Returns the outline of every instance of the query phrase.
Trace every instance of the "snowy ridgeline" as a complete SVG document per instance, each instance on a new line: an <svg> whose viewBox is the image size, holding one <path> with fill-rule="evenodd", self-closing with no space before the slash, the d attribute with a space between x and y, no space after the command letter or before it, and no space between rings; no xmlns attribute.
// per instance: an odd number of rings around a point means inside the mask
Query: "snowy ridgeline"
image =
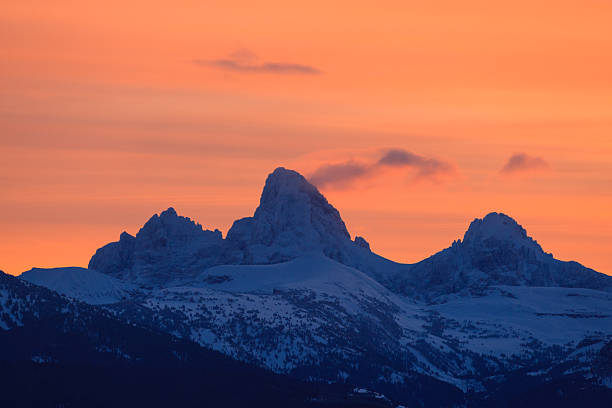
<svg viewBox="0 0 612 408"><path fill-rule="evenodd" d="M120 320L192 340L240 360L307 379L346 381L375 390L382 386L400 386L419 376L442 381L464 391L484 392L514 373L550 380L572 373L601 385L611 384L612 372L603 361L612 349L612 278L572 262L558 261L540 247L514 219L495 212L472 222L461 241L415 265L398 264L372 253L363 237L352 240L338 211L300 174L280 168L268 177L255 215L236 221L224 239L218 230L210 231L171 208L151 218L135 236L123 232L119 241L100 248L90 261L89 268L34 269L21 275L21 279L84 302L97 305Z"/></svg>

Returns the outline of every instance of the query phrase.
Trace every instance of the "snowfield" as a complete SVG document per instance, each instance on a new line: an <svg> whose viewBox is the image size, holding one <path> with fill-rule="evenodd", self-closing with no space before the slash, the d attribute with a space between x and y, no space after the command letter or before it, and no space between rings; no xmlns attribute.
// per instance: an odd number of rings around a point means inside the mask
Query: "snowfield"
<svg viewBox="0 0 612 408"><path fill-rule="evenodd" d="M525 345L535 340L546 346L574 346L586 338L598 337L604 339L612 334L612 294L588 289L548 287L495 286L490 288L485 296L467 297L457 297L444 303L428 307L448 321L444 330L445 335L458 341L465 347L471 350L498 356L515 354L519 355L529 349Z"/></svg>
<svg viewBox="0 0 612 408"><path fill-rule="evenodd" d="M21 274L19 278L33 284L46 287L66 296L86 302L94 305L115 303L129 296L131 291L135 289L134 285L120 281L109 276L89 269L76 267L66 267L62 268L34 268Z"/></svg>

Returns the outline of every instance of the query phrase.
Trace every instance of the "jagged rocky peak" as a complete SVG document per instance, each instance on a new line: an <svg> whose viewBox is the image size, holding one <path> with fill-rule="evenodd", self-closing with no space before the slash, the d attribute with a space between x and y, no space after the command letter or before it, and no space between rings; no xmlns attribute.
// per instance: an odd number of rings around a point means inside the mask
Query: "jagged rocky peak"
<svg viewBox="0 0 612 408"><path fill-rule="evenodd" d="M123 231L120 235L120 241L124 241L128 242L133 240L136 238L127 232L125 231Z"/></svg>
<svg viewBox="0 0 612 408"><path fill-rule="evenodd" d="M88 268L94 270L105 273L111 276L118 277L122 277L122 272L127 269L131 268L133 264L133 255L135 248L136 238L125 231L120 234L119 241L110 243L102 247L97 249L95 253L89 261Z"/></svg>
<svg viewBox="0 0 612 408"><path fill-rule="evenodd" d="M332 206L321 193L300 174L294 171L279 167L268 176L261 196L260 203L253 216L236 221L228 233L228 240L235 242L242 242L246 244L259 244L267 246L278 245L282 247L293 246L311 246L316 247L323 243L340 242L350 242L350 236L344 223L337 209Z"/></svg>
<svg viewBox="0 0 612 408"><path fill-rule="evenodd" d="M160 239L172 240L182 242L200 238L204 234L208 233L207 235L213 234L221 237L221 232L217 230L213 231L204 231L201 225L186 217L178 215L174 208L170 207L158 215L156 214L149 219L145 225L141 228L136 237L140 242L148 238L153 240Z"/></svg>
<svg viewBox="0 0 612 408"><path fill-rule="evenodd" d="M123 278L144 269L156 268L169 270L168 265L180 264L187 260L197 259L198 254L204 254L208 248L220 245L223 241L221 232L217 230L204 230L201 225L187 217L179 216L175 209L171 207L159 214L153 215L138 232L135 237L126 232L122 233L118 242L112 242L98 249L91 259L87 267L116 277Z"/></svg>
<svg viewBox="0 0 612 408"><path fill-rule="evenodd" d="M503 213L491 212L481 219L475 219L470 225L464 236L463 243L469 245L477 245L492 240L498 242L500 241L510 243L514 246L530 246L542 250L537 242L527 235L526 230L512 218Z"/></svg>
<svg viewBox="0 0 612 408"><path fill-rule="evenodd" d="M354 243L358 246L363 248L369 251L371 251L370 245L366 239L360 236L356 236L354 240Z"/></svg>
<svg viewBox="0 0 612 408"><path fill-rule="evenodd" d="M311 224L320 229L319 232L345 238L350 238L348 231L339 213L318 190L315 186L311 184L298 172L279 167L267 177L261 197L260 204L253 217L258 218L274 216L280 218L288 227L294 220L294 224ZM293 219L287 216L294 216L298 219Z"/></svg>

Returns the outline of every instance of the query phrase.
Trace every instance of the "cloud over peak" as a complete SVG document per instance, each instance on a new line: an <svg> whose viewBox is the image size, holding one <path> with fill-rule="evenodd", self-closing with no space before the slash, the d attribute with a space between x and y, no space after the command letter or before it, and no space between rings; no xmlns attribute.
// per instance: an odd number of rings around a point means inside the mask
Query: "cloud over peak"
<svg viewBox="0 0 612 408"><path fill-rule="evenodd" d="M519 152L513 154L504 165L500 171L501 174L506 175L519 175L528 174L545 171L551 168L543 158L529 155L523 152Z"/></svg>
<svg viewBox="0 0 612 408"><path fill-rule="evenodd" d="M368 176L372 173L372 165L370 164L349 160L350 161L332 164L326 164L319 167L310 175L309 180L310 182L318 187L332 186L338 188L344 188L348 186L356 180Z"/></svg>
<svg viewBox="0 0 612 408"><path fill-rule="evenodd" d="M425 179L432 181L438 181L441 177L453 174L455 171L454 167L451 163L437 159L422 156L403 149L394 148L384 151L380 157L375 161L364 162L360 161L350 160L343 162L322 165L318 168L310 175L309 180L318 187L345 188L349 186L356 181L368 177L374 176L389 168L404 168L413 170L415 180Z"/></svg>
<svg viewBox="0 0 612 408"><path fill-rule="evenodd" d="M377 163L379 166L402 167L414 167L417 171L417 176L422 177L435 176L439 174L454 172L453 166L448 162L447 162L433 158L427 158L402 149L390 149L379 159Z"/></svg>

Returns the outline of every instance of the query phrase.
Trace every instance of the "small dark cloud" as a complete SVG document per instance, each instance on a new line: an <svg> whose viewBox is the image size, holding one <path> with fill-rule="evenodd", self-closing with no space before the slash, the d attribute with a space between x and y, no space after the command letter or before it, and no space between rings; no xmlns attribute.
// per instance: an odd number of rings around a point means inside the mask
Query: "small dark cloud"
<svg viewBox="0 0 612 408"><path fill-rule="evenodd" d="M312 66L301 64L282 62L265 62L257 63L258 59L256 55L247 49L240 49L230 54L229 58L222 59L208 60L196 59L192 61L195 65L207 66L229 71L249 73L293 74L310 75L322 74L320 70Z"/></svg>
<svg viewBox="0 0 612 408"><path fill-rule="evenodd" d="M415 154L409 151L402 149L391 149L384 152L379 159L371 163L356 162L352 160L340 163L324 165L315 170L309 178L312 183L319 187L326 187L345 188L355 181L369 176L373 176L387 168L408 168L415 171L415 179L428 179L434 181L438 180L442 176L454 173L454 167L449 163L444 161Z"/></svg>
<svg viewBox="0 0 612 408"><path fill-rule="evenodd" d="M412 167L416 169L419 177L435 176L435 175L453 172L453 166L447 162L432 158L427 158L402 149L390 149L378 161L379 166L380 165L395 167Z"/></svg>
<svg viewBox="0 0 612 408"><path fill-rule="evenodd" d="M423 161L423 157L402 149L389 149L378 161L378 163L384 165L401 167L402 166L415 164L419 163Z"/></svg>
<svg viewBox="0 0 612 408"><path fill-rule="evenodd" d="M523 152L519 152L512 155L505 164L500 171L501 174L507 175L528 174L528 173L542 171L550 169L549 165L543 158L529 155Z"/></svg>
<svg viewBox="0 0 612 408"><path fill-rule="evenodd" d="M338 188L342 188L346 187L356 180L365 177L373 171L374 166L363 163L352 161L346 161L348 162L333 164L327 164L320 167L313 172L309 178L310 182L317 186L321 187L329 185L332 185Z"/></svg>

